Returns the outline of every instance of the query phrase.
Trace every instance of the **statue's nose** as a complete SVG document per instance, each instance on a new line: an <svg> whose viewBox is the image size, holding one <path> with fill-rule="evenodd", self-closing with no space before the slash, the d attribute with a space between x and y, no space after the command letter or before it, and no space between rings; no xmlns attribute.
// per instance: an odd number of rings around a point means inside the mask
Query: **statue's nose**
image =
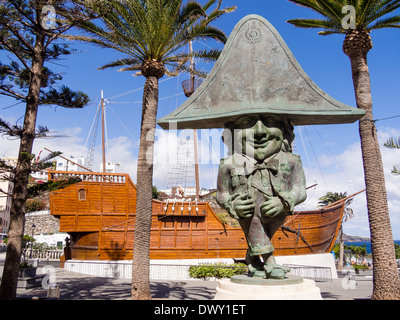
<svg viewBox="0 0 400 320"><path fill-rule="evenodd" d="M265 136L266 134L266 128L261 120L258 120L255 125L254 128L254 135L259 137L261 136Z"/></svg>

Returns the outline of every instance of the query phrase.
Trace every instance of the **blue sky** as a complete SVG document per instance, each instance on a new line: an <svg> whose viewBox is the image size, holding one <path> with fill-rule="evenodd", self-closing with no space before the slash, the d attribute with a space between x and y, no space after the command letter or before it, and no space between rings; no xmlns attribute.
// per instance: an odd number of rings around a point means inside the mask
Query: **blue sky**
<svg viewBox="0 0 400 320"><path fill-rule="evenodd" d="M84 154L84 147L99 101L100 91L104 89L104 97L109 100L107 107L107 126L108 148L107 160L121 162L122 168L136 180L136 164L140 126L143 77L134 76L129 72L118 72L114 69L99 71L98 67L123 56L117 52L71 41L71 46L77 49L76 53L48 67L54 71L63 73L64 78L62 84L87 93L92 101L90 105L81 110L73 110L51 107L40 107L37 124L48 126L56 134L67 135L63 138L37 140L33 149L37 153L43 147L62 151L66 155L80 156ZM334 98L351 106L355 106L355 101L349 59L342 51L343 35L335 35L324 37L317 34L317 30L296 28L285 21L289 19L319 17L311 11L284 0L224 0L225 6L237 5L237 10L218 21L217 25L229 35L238 21L248 14L259 14L271 22L281 35L305 71L318 86ZM318 187L311 191L303 209L315 208L318 198L329 191L354 193L364 188L358 129L358 123L338 125L314 126L296 128L295 152L301 155L307 178L307 185L318 182ZM400 30L389 29L371 32L374 47L367 56L371 76L374 118L379 119L400 115L400 62ZM394 163L400 163L399 150L389 150L382 147L394 238L400 240L400 196L399 177L392 176L389 171ZM162 78L160 84L158 119L180 106L186 99L182 92L180 82L187 78L187 74L174 78ZM353 205L356 217L344 225L345 233L369 237L365 198L363 193L354 200ZM12 123L24 115L24 104L8 108L16 102L11 99L0 96L0 116ZM400 117L376 122L382 144L390 136L400 136ZM201 186L208 188L215 187L217 164L201 165ZM0 143L0 156L17 156L18 142L1 138ZM159 188L164 188L168 166L155 166L155 184ZM168 134L160 129L156 146L156 158L165 158L164 139L169 139ZM100 151L100 129L98 135L94 168L98 168L101 160ZM213 47L216 43L201 41L193 44L199 48ZM201 139L200 144L207 143Z"/></svg>

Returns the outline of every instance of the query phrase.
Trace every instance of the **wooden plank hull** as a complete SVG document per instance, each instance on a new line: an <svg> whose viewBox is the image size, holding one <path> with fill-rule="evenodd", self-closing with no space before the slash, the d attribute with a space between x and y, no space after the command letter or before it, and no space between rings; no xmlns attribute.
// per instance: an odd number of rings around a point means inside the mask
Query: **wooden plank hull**
<svg viewBox="0 0 400 320"><path fill-rule="evenodd" d="M132 260L134 229L136 214L136 187L128 176L117 181L113 179L99 181L95 179L83 181L50 194L51 213L60 218L60 232L68 232L71 237L71 258L78 260ZM197 203L179 200L164 202L153 200L150 252L150 259L194 259L217 258L244 258L247 250L247 244L241 228L233 228L226 225L218 218L208 203ZM299 212L287 218L282 228L277 231L272 241L275 248L274 255L298 255L330 252L335 241L340 225L343 208L342 204L329 209L304 212ZM82 190L86 192L82 200Z"/></svg>
<svg viewBox="0 0 400 320"><path fill-rule="evenodd" d="M272 240L275 250L274 255L278 256L283 255L300 255L318 253L324 253L331 252L337 236L340 227L344 205L344 203L330 208L321 210L297 212L292 216L287 217L282 227L277 231Z"/></svg>

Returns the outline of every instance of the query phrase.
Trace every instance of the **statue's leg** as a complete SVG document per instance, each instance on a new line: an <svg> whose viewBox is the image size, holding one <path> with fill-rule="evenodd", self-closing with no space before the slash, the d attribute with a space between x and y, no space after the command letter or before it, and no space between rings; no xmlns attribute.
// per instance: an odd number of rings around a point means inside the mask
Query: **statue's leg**
<svg viewBox="0 0 400 320"><path fill-rule="evenodd" d="M259 255L251 255L250 249L248 249L246 253L246 256L245 260L248 267L249 274L253 276L257 276L259 274L263 275L262 274L264 265L262 261L261 260Z"/></svg>
<svg viewBox="0 0 400 320"><path fill-rule="evenodd" d="M267 278L278 279L284 279L286 273L290 271L290 268L277 264L272 252L262 255L264 262L264 267L265 273ZM275 233L280 227L284 223L286 216L284 215L280 215L276 217L271 219L263 219L264 226L265 228L265 232L271 240Z"/></svg>
<svg viewBox="0 0 400 320"><path fill-rule="evenodd" d="M249 256L258 256L266 253L273 252L274 249L270 240L264 229L263 223L261 221L256 215L252 216L252 217L239 220L241 226L246 237L247 242L249 247Z"/></svg>
<svg viewBox="0 0 400 320"><path fill-rule="evenodd" d="M246 254L246 262L248 266L250 275L264 277L264 263L260 260L260 255L272 253L274 249L270 240L264 229L264 227L261 221L257 215L252 216L252 217L239 220L241 226L245 235L249 248Z"/></svg>
<svg viewBox="0 0 400 320"><path fill-rule="evenodd" d="M290 267L284 266L277 264L275 258L271 252L270 254L262 255L264 262L264 269L266 278L277 279L284 279L286 274L290 271Z"/></svg>

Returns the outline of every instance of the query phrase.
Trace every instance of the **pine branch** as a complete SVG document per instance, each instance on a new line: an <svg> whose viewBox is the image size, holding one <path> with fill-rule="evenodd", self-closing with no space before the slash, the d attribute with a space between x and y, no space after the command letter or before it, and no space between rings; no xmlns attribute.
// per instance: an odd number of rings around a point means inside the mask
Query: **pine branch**
<svg viewBox="0 0 400 320"><path fill-rule="evenodd" d="M2 135L6 135L12 137L17 137L21 138L24 132L22 127L16 124L12 125L6 121L0 118L0 134ZM47 127L43 126L38 126L38 127L35 132L35 138L41 138L46 137L46 135L49 131Z"/></svg>
<svg viewBox="0 0 400 320"><path fill-rule="evenodd" d="M90 99L87 95L80 91L72 91L69 87L63 86L58 90L52 89L48 92L43 94L40 100L40 104L45 105L57 105L66 108L82 108L88 103Z"/></svg>

